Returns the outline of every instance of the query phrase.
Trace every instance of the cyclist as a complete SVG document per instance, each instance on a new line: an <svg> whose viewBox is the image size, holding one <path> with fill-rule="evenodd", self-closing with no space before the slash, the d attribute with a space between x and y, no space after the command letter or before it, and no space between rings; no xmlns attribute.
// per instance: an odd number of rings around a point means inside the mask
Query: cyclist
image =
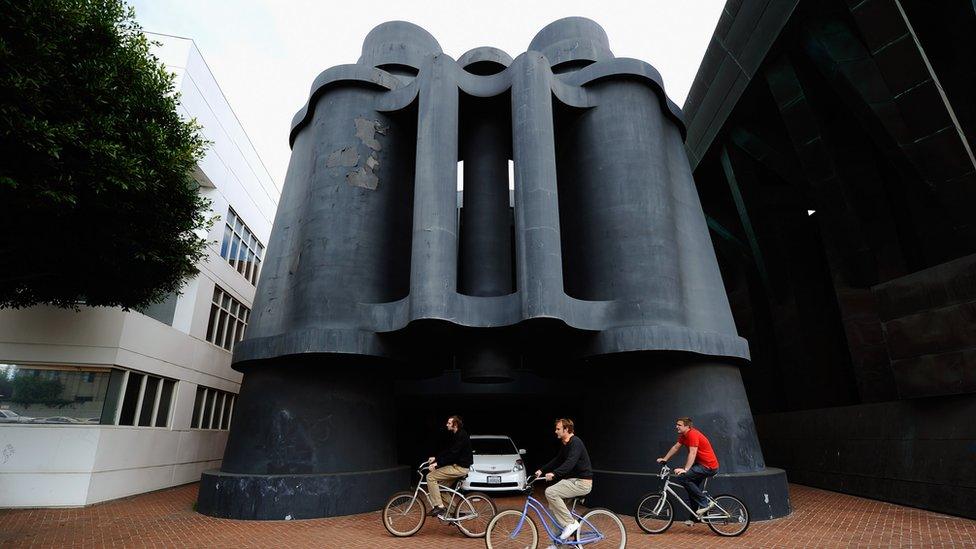
<svg viewBox="0 0 976 549"><path fill-rule="evenodd" d="M674 468L675 476L671 480L685 488L688 494L691 509L697 509L696 513L698 517L704 516L715 504L707 500L702 491L702 484L706 478L716 475L719 463L707 438L699 430L694 428L692 419L688 417L681 417L676 420L677 442L669 450L665 456L657 459L657 463L665 463L685 445L688 449L688 457L684 468Z"/></svg>
<svg viewBox="0 0 976 549"><path fill-rule="evenodd" d="M593 474L590 459L583 443L574 433L574 421L562 418L555 421L555 435L563 443L555 458L535 473L538 478L545 472L545 478L549 481L559 477L559 482L548 487L545 492L549 507L558 524L564 528L559 538L566 541L581 525L573 519L564 500L586 495L591 492Z"/></svg>
<svg viewBox="0 0 976 549"><path fill-rule="evenodd" d="M455 414L447 419L446 428L451 434L449 446L437 455L429 457L428 461L430 465L427 477L430 499L433 507L428 516L440 516L446 512L440 493L439 483L462 478L466 475L473 462L473 452L469 435L463 428L463 420Z"/></svg>

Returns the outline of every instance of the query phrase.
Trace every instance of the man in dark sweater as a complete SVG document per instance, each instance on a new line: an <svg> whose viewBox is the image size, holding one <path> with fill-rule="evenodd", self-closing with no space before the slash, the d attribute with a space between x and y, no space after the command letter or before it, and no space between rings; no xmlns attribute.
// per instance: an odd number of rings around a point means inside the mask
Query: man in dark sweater
<svg viewBox="0 0 976 549"><path fill-rule="evenodd" d="M441 497L439 483L465 477L473 461L473 452L469 435L462 427L463 423L459 416L451 416L446 423L447 430L452 434L448 447L437 455L429 458L430 467L427 479L430 498L433 508L428 515L432 516L442 515L445 511L445 507Z"/></svg>
<svg viewBox="0 0 976 549"><path fill-rule="evenodd" d="M558 419L555 423L555 435L563 443L556 457L535 473L537 477L545 474L546 480L560 479L557 483L547 488L545 492L553 516L563 529L560 539L565 540L579 528L579 522L573 519L566 504L566 500L588 494L592 489L592 467L588 453L583 443L574 433L574 422L569 419Z"/></svg>

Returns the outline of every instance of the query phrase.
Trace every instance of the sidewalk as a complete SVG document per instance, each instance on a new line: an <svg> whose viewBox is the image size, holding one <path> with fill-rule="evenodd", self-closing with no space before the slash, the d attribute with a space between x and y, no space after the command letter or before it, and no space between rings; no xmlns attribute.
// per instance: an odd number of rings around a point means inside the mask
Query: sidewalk
<svg viewBox="0 0 976 549"><path fill-rule="evenodd" d="M420 532L411 538L393 538L383 529L378 512L336 518L293 521L237 521L207 517L192 511L198 485L193 484L83 508L67 509L0 510L0 547L224 547L407 548L442 549L486 547L482 539L466 539L454 528L429 518ZM754 522L741 538L720 538L703 525L687 526L678 522L664 534L652 536L641 533L632 516L621 517L628 530L628 548L670 547L976 547L976 521L954 517L791 484L791 497L795 512L790 517L768 522ZM499 509L521 507L522 497L497 498Z"/></svg>

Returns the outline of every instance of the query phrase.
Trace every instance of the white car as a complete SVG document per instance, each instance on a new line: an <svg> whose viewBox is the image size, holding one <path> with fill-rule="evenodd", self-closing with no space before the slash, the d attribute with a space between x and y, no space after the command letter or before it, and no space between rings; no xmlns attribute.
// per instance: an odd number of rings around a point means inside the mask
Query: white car
<svg viewBox="0 0 976 549"><path fill-rule="evenodd" d="M0 423L24 423L29 422L35 419L35 418L20 415L13 411L8 409L0 410Z"/></svg>
<svg viewBox="0 0 976 549"><path fill-rule="evenodd" d="M473 452L473 463L466 478L460 487L464 490L483 491L511 491L524 489L526 481L526 473L524 463L521 456L525 454L525 449L518 449L510 437L502 435L474 435L470 436Z"/></svg>

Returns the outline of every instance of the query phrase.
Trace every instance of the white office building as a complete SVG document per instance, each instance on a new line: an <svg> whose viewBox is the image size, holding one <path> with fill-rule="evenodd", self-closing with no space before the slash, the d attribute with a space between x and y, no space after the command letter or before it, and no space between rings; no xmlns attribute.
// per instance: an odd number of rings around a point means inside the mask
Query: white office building
<svg viewBox="0 0 976 549"><path fill-rule="evenodd" d="M82 307L80 312L49 307L0 311L0 507L79 506L197 481L202 471L219 467L242 376L230 368L232 347L243 337L280 193L192 40L152 34L151 39L161 42L155 53L176 75L183 117L196 118L211 146L195 172L202 194L212 201L213 215L221 216L208 237L212 242L199 266L200 274L185 284L180 293L144 312Z"/></svg>

